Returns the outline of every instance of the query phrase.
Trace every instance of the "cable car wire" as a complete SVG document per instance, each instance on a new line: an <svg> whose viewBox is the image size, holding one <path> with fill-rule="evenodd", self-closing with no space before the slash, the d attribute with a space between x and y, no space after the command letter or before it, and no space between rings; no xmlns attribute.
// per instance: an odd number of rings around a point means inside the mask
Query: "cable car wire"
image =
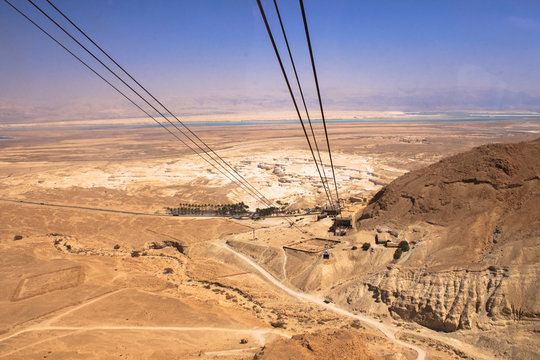
<svg viewBox="0 0 540 360"><path fill-rule="evenodd" d="M155 101L169 114L191 134L206 147L207 150L209 151L221 161L242 180L257 193L261 196L264 197L256 188L249 183L246 179L211 148L195 133L183 122L175 115L160 101L127 71L88 35L57 7L49 0L46 0L51 6L73 26L85 37L124 73ZM266 199L271 204L273 203Z"/></svg>
<svg viewBox="0 0 540 360"><path fill-rule="evenodd" d="M273 203L267 199L246 180L234 169L229 164L226 168L222 163L218 161L189 136L176 125L169 121L167 117L146 99L142 96L133 87L128 84L117 74L86 47L80 42L68 31L57 22L42 9L31 0L27 0L52 22L74 41L119 80L156 112L165 119L192 143L227 172L234 177L240 182L247 184L246 186L253 188L255 192L259 194L264 201L269 202L264 206L273 206ZM194 133L175 117L179 122L193 134ZM219 156L218 157L223 163L227 163ZM208 149L210 147L203 142ZM201 140L195 135L197 139ZM214 154L216 153L212 150Z"/></svg>
<svg viewBox="0 0 540 360"><path fill-rule="evenodd" d="M324 179L323 184L325 187L325 191L330 194L330 199L332 208L336 208L335 207L328 183L328 179L326 175L324 164L322 160L318 144L316 138L311 120L307 107L299 78L297 72L295 64L290 48L282 20L277 3L277 0L274 0L274 4L278 18L289 56L296 80L304 108L311 132L318 157L322 170Z"/></svg>
<svg viewBox="0 0 540 360"><path fill-rule="evenodd" d="M329 156L332 172L338 204L339 207L339 197L337 185L332 157L331 152L327 129L324 113L321 97L317 74L315 65L311 43L304 6L303 0L299 0L304 26L311 62L317 92L319 104L320 109L322 118Z"/></svg>
<svg viewBox="0 0 540 360"><path fill-rule="evenodd" d="M40 26L14 5L9 0L4 0L8 5L41 31L58 45L71 55L97 76L149 117L177 139L228 179L237 185L258 201L268 206L268 199L259 197L252 192L244 184L229 176L220 169L213 163L204 157L199 152L184 141L176 134L165 125L150 114L112 83L69 49L52 35ZM289 216L283 216L283 218L289 222L290 226L295 228L304 234L309 233L298 227L295 222ZM161 114L167 122L187 137L182 131L178 128L166 117ZM210 155L203 150L204 153L217 163ZM133 91L124 81L120 80ZM97 60L104 66L106 67L98 58ZM269 205L273 205L271 201ZM144 98L143 100L148 103Z"/></svg>
<svg viewBox="0 0 540 360"><path fill-rule="evenodd" d="M283 75L292 100L298 117L300 121L304 134L307 141L313 158L319 175L324 188L324 181L316 158L309 137L303 120L301 115L293 92L286 72L282 61L269 25L266 16L264 9L262 5L261 0L257 0L258 6L270 39L275 53L281 69ZM327 197L330 203L331 201L328 192L326 193Z"/></svg>
<svg viewBox="0 0 540 360"><path fill-rule="evenodd" d="M133 100L98 72L56 39L48 32L36 23L20 10L7 0L3 0L9 5L46 35L81 63L111 87L135 106L177 139L205 161L217 170L228 179L242 188L242 184L235 180L225 173L214 164L204 157L192 147L183 140L176 134L174 133L161 122L141 107ZM249 195L250 195L260 202L262 201L254 195L248 192ZM244 191L248 191L245 188Z"/></svg>

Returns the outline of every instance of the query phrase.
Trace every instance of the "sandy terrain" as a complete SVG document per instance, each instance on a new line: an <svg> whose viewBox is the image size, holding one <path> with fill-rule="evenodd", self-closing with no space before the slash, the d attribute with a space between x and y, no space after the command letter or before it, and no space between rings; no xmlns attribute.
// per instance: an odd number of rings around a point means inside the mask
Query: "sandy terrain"
<svg viewBox="0 0 540 360"><path fill-rule="evenodd" d="M397 352L404 358L443 359L465 355L477 358L489 357L489 350L469 344L477 339L466 333L458 339L392 318L381 310L352 312L324 302L324 281L317 287L299 287L303 258L283 250L282 246L315 236L328 237L329 220L315 223L312 216L295 218L307 235L287 226L285 220L276 218L259 221L212 218L191 218L164 216L164 207L181 203L214 204L244 201L253 209L259 205L159 129L111 129L77 130L46 128L21 130L2 128L0 135L13 139L0 141L0 250L3 259L0 265L0 358L56 358L251 358L255 355L277 359L288 348L302 354L309 342L311 349L345 346L327 339L342 337L369 358L388 358ZM536 120L465 123L430 123L340 124L330 128L340 196L369 195L404 173L482 143L525 140L537 137L540 124ZM302 208L324 203L322 190L298 125L260 126L202 127L195 130L268 198ZM281 260L258 269L243 258L251 251L258 252L260 264L275 251ZM382 266L391 254L380 249L371 261ZM342 250L361 239L361 233L335 247ZM79 206L93 209L57 207L53 205ZM365 308L382 308L383 304L372 304ZM142 214L110 212L105 210L137 212Z"/></svg>

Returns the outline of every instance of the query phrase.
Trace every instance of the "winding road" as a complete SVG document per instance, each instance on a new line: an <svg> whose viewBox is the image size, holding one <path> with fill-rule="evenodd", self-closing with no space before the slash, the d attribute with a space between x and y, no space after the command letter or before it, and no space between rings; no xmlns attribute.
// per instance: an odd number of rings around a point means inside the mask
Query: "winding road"
<svg viewBox="0 0 540 360"><path fill-rule="evenodd" d="M365 322L373 326L383 333L387 337L395 343L413 350L417 352L417 360L425 360L427 352L418 346L410 344L400 340L395 337L395 330L390 326L384 324L374 319L365 316L352 313L333 304L329 303L325 303L323 299L317 297L312 295L296 291L286 286L255 262L246 256L236 251L224 243L219 243L216 245L229 251L253 267L265 278L288 294L303 301L307 301L325 308L336 313Z"/></svg>

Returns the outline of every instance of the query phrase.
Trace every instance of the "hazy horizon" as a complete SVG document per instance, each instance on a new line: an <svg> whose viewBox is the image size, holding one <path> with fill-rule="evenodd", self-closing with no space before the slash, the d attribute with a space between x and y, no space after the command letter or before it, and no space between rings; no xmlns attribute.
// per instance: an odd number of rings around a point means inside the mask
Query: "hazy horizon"
<svg viewBox="0 0 540 360"><path fill-rule="evenodd" d="M305 1L324 104L327 110L452 112L499 111L540 111L540 3L532 1L481 1L409 2ZM189 2L143 1L131 2L94 0L86 2L55 1L53 2L177 114L192 114L294 111L255 1L223 2L219 1ZM2 2L0 16L0 39L3 50L0 57L0 121L31 120L99 119L117 117L140 117L140 112L30 24L6 4ZM312 112L316 111L311 71L297 2L280 1L281 11ZM55 27L25 1L13 2L49 31ZM271 1L263 1L276 38L282 44ZM39 5L57 16L44 0ZM53 30L63 42L66 37Z"/></svg>

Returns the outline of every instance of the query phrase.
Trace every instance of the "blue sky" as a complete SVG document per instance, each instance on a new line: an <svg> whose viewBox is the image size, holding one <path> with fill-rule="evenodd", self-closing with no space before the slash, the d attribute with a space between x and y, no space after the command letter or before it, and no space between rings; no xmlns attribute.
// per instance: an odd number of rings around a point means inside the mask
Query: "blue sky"
<svg viewBox="0 0 540 360"><path fill-rule="evenodd" d="M329 110L403 110L407 111L540 110L540 1L511 0L461 1L305 0L307 13L324 102ZM179 113L190 113L292 110L285 85L259 13L255 0L192 0L188 1L98 0L79 1L55 0L56 4L145 85ZM125 116L139 115L129 104L9 7L0 2L0 121L17 116L50 118ZM294 0L279 0L281 11L310 101L314 101L313 87L298 2ZM25 0L11 1L64 41L64 37ZM271 0L263 0L276 37L282 43ZM44 0L35 0L38 4L57 16Z"/></svg>

